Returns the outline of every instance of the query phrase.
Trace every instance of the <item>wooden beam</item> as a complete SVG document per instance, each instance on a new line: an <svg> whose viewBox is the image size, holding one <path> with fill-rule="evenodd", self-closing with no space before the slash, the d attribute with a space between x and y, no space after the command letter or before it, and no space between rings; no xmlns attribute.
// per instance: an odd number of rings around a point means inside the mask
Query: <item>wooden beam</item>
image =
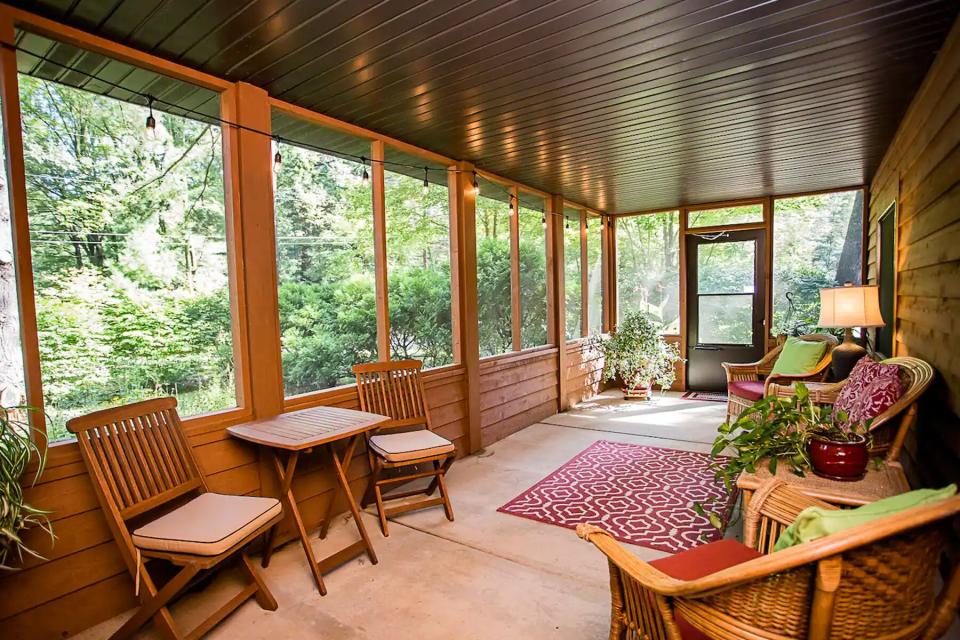
<svg viewBox="0 0 960 640"><path fill-rule="evenodd" d="M375 273L377 340L378 359L382 361L391 360L390 337L388 283L385 196L385 167L383 161L385 157L385 149L383 140L374 140L371 144L371 162L369 167L371 178L373 221Z"/></svg>
<svg viewBox="0 0 960 640"><path fill-rule="evenodd" d="M562 196L554 195L547 201L548 273L548 289L549 313L548 331L550 341L558 347L557 361L558 369L558 411L565 411L569 405L567 394L567 357L565 327L565 316L566 310L565 299L564 236L564 221L563 217L564 203Z"/></svg>
<svg viewBox="0 0 960 640"><path fill-rule="evenodd" d="M459 361L464 367L464 385L467 419L467 437L470 454L481 449L479 345L477 294L476 213L476 192L473 188L473 164L459 161L449 177L451 216L451 265L455 275L454 296L457 302L453 311L459 320L456 329L459 339Z"/></svg>
<svg viewBox="0 0 960 640"><path fill-rule="evenodd" d="M230 81L175 63L165 59L45 18L23 10L0 4L0 9L6 17L2 19L8 23L11 19L14 27L23 28L34 33L141 68L156 72L165 76L216 91L225 91L233 85Z"/></svg>
<svg viewBox="0 0 960 640"><path fill-rule="evenodd" d="M249 303L244 310L248 334L250 405L256 418L275 416L283 411L284 395L280 336L271 140L268 136L231 126L224 141L225 175L228 175L230 206L234 214L240 216L242 225L240 253L243 257L243 286ZM228 90L222 101L222 110L229 120L245 127L269 132L271 125L270 104L265 90L246 83L237 83Z"/></svg>
<svg viewBox="0 0 960 640"><path fill-rule="evenodd" d="M520 274L519 257L519 193L516 185L510 185L511 204L513 208L510 218L510 241L511 249L510 253L511 267L511 310L513 351L522 351L521 326Z"/></svg>
<svg viewBox="0 0 960 640"><path fill-rule="evenodd" d="M765 303L763 328L764 332L764 347L767 352L775 342L772 332L772 319L773 291L772 287L773 275L773 198L768 197L763 199L763 216L765 228L765 240L764 245L765 255L761 257L764 261L764 277Z"/></svg>
<svg viewBox="0 0 960 640"><path fill-rule="evenodd" d="M26 403L39 411L29 412L29 421L37 430L36 443L42 452L46 450L47 442L37 326L25 172L16 51L8 46L15 44L15 29L10 7L4 6L0 18L0 39L4 46L0 50L0 96L2 100L3 138L12 239L23 363Z"/></svg>

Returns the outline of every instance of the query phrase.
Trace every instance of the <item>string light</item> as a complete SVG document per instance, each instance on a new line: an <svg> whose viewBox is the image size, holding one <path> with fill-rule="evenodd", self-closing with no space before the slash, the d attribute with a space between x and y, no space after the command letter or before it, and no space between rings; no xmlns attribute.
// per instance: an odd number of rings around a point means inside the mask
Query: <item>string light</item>
<svg viewBox="0 0 960 640"><path fill-rule="evenodd" d="M429 171L428 167L424 167L424 176L422 190L424 195L428 195L430 186L428 179L428 171Z"/></svg>
<svg viewBox="0 0 960 640"><path fill-rule="evenodd" d="M276 150L273 161L274 162L274 166L275 172L282 163L282 155L280 149L280 144L279 140L275 136L274 141L276 145Z"/></svg>
<svg viewBox="0 0 960 640"><path fill-rule="evenodd" d="M69 72L79 74L90 79L122 91L138 96L146 102L149 112L145 124L146 134L151 138L156 137L156 121L153 111L154 103L165 105L180 113L193 115L208 123L213 123L252 133L269 137L278 143L282 142L320 153L359 161L363 166L362 181L363 187L368 187L370 179L369 168L374 162L379 162L383 167L388 165L410 169L422 168L412 164L382 159L373 159L287 138L214 115L158 98L151 95L132 91L127 87L84 70L67 65L46 55L37 53L21 46L0 42L0 47L20 52ZM479 194L480 190L478 175L474 169L472 175L472 187L474 194ZM519 204L507 188L502 189L510 195L511 213L517 213ZM544 213L541 217L542 226L546 229L546 215L558 216L562 215L567 218L565 214L553 211ZM429 188L428 173L430 169L423 166L425 174L424 187L425 191ZM283 160L278 148L274 156L274 164L279 165ZM458 169L433 169L450 173L463 173ZM564 226L569 230L569 219ZM502 187L494 183L497 188ZM601 225L605 224L601 218Z"/></svg>
<svg viewBox="0 0 960 640"><path fill-rule="evenodd" d="M570 228L569 222L569 218L565 215L564 214L565 222L565 230L569 230Z"/></svg>
<svg viewBox="0 0 960 640"><path fill-rule="evenodd" d="M155 136L156 128L156 121L153 112L153 106L154 98L151 96L147 96L149 113L146 119L145 126L147 135L152 137Z"/></svg>

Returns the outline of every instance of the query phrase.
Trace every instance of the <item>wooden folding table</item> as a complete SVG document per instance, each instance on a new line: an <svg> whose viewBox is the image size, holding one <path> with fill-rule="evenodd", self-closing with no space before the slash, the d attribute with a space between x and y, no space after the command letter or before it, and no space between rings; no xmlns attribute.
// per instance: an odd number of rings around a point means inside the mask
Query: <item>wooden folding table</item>
<svg viewBox="0 0 960 640"><path fill-rule="evenodd" d="M289 413L251 423L229 427L228 432L235 437L261 445L269 455L280 483L280 498L287 512L292 516L305 554L321 595L327 594L322 574L364 552L375 565L378 560L363 523L357 503L350 489L347 472L358 443L364 434L390 418L382 415L333 407L319 407ZM361 539L318 561L313 551L292 490L292 484L299 456L323 445L329 449L337 481L320 529L320 539L326 538L335 502L340 491L344 492ZM274 547L278 524L270 530L262 563L264 567L268 566ZM337 444L347 440L342 456L338 455ZM285 465L281 460L281 451L287 451Z"/></svg>

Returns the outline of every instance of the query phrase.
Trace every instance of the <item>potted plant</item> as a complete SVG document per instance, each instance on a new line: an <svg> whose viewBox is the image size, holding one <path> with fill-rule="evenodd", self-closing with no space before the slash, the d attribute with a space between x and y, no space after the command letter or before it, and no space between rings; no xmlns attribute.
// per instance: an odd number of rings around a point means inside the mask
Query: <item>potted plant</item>
<svg viewBox="0 0 960 640"><path fill-rule="evenodd" d="M670 388L675 379L675 365L681 358L677 345L666 343L661 334L661 325L642 312L634 312L626 315L610 336L596 335L591 338L591 346L599 351L604 359L603 377L606 381L619 377L623 383L624 398L646 400L650 398L652 385L656 384L662 389Z"/></svg>
<svg viewBox="0 0 960 640"><path fill-rule="evenodd" d="M17 419L15 415L25 410L21 408L12 409L0 408L0 569L11 570L21 561L24 553L37 557L41 557L26 545L21 536L24 531L33 526L40 527L53 537L51 525L46 513L27 504L24 499L21 479L32 459L36 456L37 468L33 476L34 483L42 472L46 456L37 446L31 437L32 427Z"/></svg>
<svg viewBox="0 0 960 640"><path fill-rule="evenodd" d="M727 463L714 465L718 479L722 479L729 491L741 471L754 472L761 461L765 460L771 474L775 474L779 464L787 464L794 473L802 477L809 468L819 475L837 479L859 479L863 475L868 461L869 423L851 425L842 413L834 419L829 408L820 407L812 400L806 386L798 382L794 396L787 398L772 396L761 399L742 413L734 422L721 425L711 453L715 458L728 448L734 450L734 456Z"/></svg>

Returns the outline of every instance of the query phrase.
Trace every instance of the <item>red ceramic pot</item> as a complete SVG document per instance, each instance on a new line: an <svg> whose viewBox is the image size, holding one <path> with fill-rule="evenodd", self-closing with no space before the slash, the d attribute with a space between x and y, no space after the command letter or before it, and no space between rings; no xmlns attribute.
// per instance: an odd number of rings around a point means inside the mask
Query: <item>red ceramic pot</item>
<svg viewBox="0 0 960 640"><path fill-rule="evenodd" d="M822 477L842 481L856 481L864 477L869 458L866 438L857 434L854 440L839 442L820 437L813 437L808 444L808 449L814 473Z"/></svg>

